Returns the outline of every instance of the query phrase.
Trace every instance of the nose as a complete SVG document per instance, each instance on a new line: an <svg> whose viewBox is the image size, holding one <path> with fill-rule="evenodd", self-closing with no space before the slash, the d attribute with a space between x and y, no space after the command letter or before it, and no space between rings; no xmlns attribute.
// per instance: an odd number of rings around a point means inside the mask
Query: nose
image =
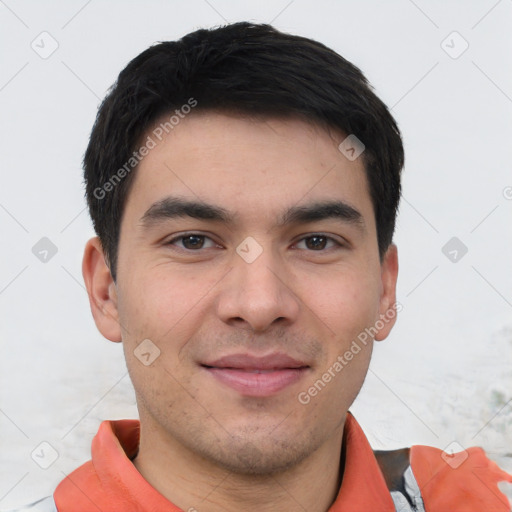
<svg viewBox="0 0 512 512"><path fill-rule="evenodd" d="M255 332L264 332L272 327L291 325L297 320L300 309L300 301L298 297L293 291L293 281L291 284L288 274L276 256L269 250L262 253L256 260L249 263L237 255L234 256L234 267L228 274L222 284L222 288L217 300L217 314L222 321L231 326L251 330Z"/></svg>

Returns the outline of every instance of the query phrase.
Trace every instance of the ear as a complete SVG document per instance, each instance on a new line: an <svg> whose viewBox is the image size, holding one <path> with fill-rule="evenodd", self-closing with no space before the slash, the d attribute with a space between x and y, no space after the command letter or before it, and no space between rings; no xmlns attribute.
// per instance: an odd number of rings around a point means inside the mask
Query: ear
<svg viewBox="0 0 512 512"><path fill-rule="evenodd" d="M97 327L103 336L113 342L121 342L121 330L119 322L116 285L112 278L110 270L106 263L102 246L98 237L94 237L89 240L85 247L82 265L82 271L89 299L92 314Z"/></svg>
<svg viewBox="0 0 512 512"><path fill-rule="evenodd" d="M376 341L382 341L388 336L395 323L398 310L396 302L396 287L398 272L398 257L396 245L391 244L383 257L381 264L381 293L379 309L379 320L375 323L379 328L375 338Z"/></svg>

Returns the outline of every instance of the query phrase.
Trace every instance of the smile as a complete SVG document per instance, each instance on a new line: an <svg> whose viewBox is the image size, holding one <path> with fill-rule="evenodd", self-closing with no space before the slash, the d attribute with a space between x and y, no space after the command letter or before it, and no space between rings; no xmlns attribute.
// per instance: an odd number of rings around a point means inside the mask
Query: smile
<svg viewBox="0 0 512 512"><path fill-rule="evenodd" d="M262 357L258 357L247 354L233 354L201 365L216 381L236 391L244 396L262 397L274 395L302 379L310 371L310 366L285 354L272 354Z"/></svg>

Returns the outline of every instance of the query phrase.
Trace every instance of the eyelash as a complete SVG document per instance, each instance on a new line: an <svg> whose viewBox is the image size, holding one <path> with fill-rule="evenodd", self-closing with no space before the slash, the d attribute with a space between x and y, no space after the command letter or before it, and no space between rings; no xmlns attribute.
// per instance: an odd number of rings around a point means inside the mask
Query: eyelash
<svg viewBox="0 0 512 512"><path fill-rule="evenodd" d="M311 238L317 237L324 238L329 242L334 243L336 247L332 247L319 250L308 250L308 252L326 252L331 249L339 249L345 247L345 244L344 244L332 237L322 233L312 233L299 239L294 245ZM184 239L190 237L196 236L211 240L212 242L216 243L212 238L206 235L199 233L194 232L190 232L175 237L169 240L165 245L172 245L176 242ZM195 249L189 249L182 247L178 247L180 250L192 253L193 252L199 252L205 248Z"/></svg>

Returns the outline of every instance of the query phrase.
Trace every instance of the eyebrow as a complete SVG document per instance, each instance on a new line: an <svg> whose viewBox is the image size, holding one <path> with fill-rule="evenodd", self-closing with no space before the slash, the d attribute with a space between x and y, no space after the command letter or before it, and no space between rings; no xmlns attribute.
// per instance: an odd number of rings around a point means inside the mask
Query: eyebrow
<svg viewBox="0 0 512 512"><path fill-rule="evenodd" d="M235 223L235 215L222 207L201 201L191 200L170 196L162 199L151 205L141 218L140 222L144 227L148 228L172 219L189 217L194 219L221 222L229 225ZM362 214L352 206L341 200L325 200L302 206L293 206L287 209L280 217L276 227L283 227L289 225L313 222L322 220L335 219L354 225L364 231L365 223Z"/></svg>
<svg viewBox="0 0 512 512"><path fill-rule="evenodd" d="M200 201L193 201L175 197L166 197L156 202L145 212L140 221L145 227L149 227L171 219L189 217L201 220L219 221L228 224L233 223L233 218L227 210L221 207Z"/></svg>
<svg viewBox="0 0 512 512"><path fill-rule="evenodd" d="M304 206L295 206L288 209L282 216L278 225L279 227L292 224L303 224L316 221L331 219L335 219L340 220L346 223L355 225L364 230L365 225L363 215L357 210L345 202L338 200L330 200L317 202Z"/></svg>

